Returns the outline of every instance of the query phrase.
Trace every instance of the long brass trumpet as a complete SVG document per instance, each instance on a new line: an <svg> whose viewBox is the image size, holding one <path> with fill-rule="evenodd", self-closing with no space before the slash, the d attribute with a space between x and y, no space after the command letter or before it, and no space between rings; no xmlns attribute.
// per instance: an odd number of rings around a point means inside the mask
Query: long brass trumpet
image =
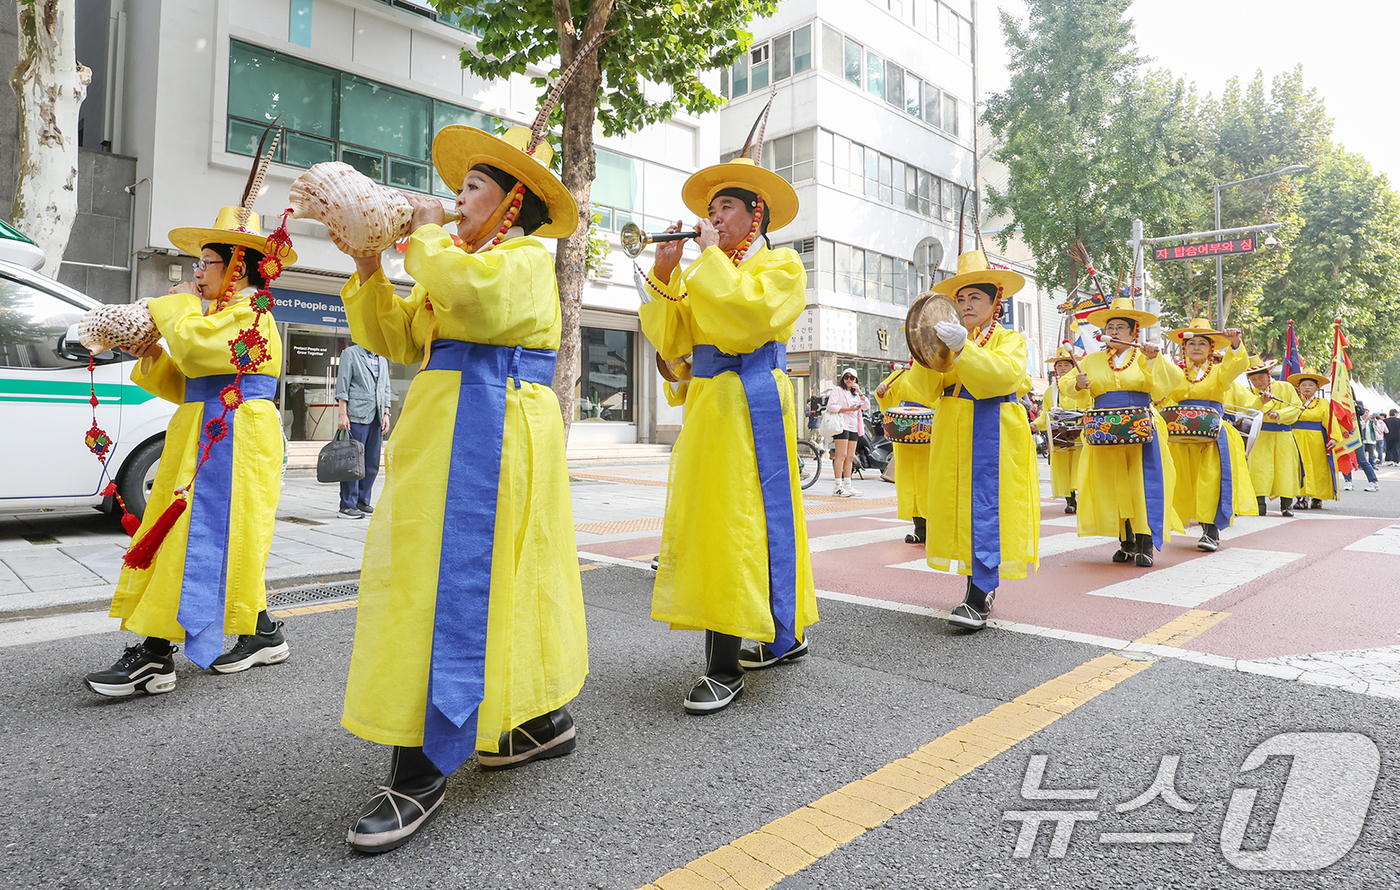
<svg viewBox="0 0 1400 890"><path fill-rule="evenodd" d="M620 233L622 249L630 258L638 257L648 244L654 243L675 241L698 237L699 232L693 231L650 233L643 232L639 226L630 222L624 225Z"/></svg>

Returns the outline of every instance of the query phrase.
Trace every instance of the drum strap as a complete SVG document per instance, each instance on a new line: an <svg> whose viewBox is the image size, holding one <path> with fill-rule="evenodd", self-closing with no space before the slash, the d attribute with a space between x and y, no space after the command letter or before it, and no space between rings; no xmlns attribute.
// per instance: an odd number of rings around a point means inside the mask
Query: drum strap
<svg viewBox="0 0 1400 890"><path fill-rule="evenodd" d="M734 355L724 353L712 345L696 345L693 354L692 375L697 378L712 378L727 372L736 372L744 389L755 447L757 471L763 503L767 536L770 607L774 625L774 640L767 644L773 653L780 656L796 645L796 591L797 569L795 522L789 452L792 445L785 425L781 395L772 371L786 369L786 347L784 343L770 342L749 353Z"/></svg>
<svg viewBox="0 0 1400 890"><path fill-rule="evenodd" d="M1159 438L1156 434L1154 417L1153 437L1147 442L1142 443L1142 468L1149 525L1155 547L1159 550L1163 547L1163 536L1166 502L1164 490L1164 473ZM1135 407L1151 407L1150 393L1133 391L1109 391L1095 398L1095 409Z"/></svg>
<svg viewBox="0 0 1400 890"><path fill-rule="evenodd" d="M1232 523L1234 513L1233 480L1233 469L1231 457L1229 433L1222 427L1216 440L1220 460L1221 476L1218 505L1215 517L1215 524L1218 530L1228 528ZM1186 399L1179 402L1180 406L1187 406L1211 408L1223 414L1223 404L1217 401L1197 399Z"/></svg>
<svg viewBox="0 0 1400 890"><path fill-rule="evenodd" d="M1326 432L1322 423L1318 421L1300 421L1293 424L1293 429L1309 431L1324 433L1324 451L1326 442ZM1334 487L1336 474L1335 461L1332 452L1326 451L1328 465L1331 471ZM1301 473L1300 483L1306 479L1306 466L1300 459Z"/></svg>
<svg viewBox="0 0 1400 890"><path fill-rule="evenodd" d="M985 592L995 591L999 584L999 570L1001 559L999 484L1001 441L1001 403L1017 401L1014 394L982 399L975 398L961 385L945 387L944 396L973 401L973 437L971 453L971 577L973 585Z"/></svg>

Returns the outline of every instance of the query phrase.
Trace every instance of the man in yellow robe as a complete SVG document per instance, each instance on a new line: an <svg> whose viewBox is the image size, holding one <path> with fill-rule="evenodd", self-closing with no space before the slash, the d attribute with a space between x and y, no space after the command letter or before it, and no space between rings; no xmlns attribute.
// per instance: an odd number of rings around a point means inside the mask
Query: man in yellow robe
<svg viewBox="0 0 1400 890"><path fill-rule="evenodd" d="M1074 375L1077 357L1073 353L1073 348L1068 343L1062 344L1056 355L1047 361L1053 363L1054 377L1045 395L1043 409L1032 423L1032 427L1045 433L1049 444L1052 487L1052 496L1065 498L1064 512L1071 515L1077 512L1076 478L1083 448L1082 441L1077 439L1073 446L1057 444L1054 439L1051 421L1055 410L1081 412L1092 406L1092 398L1086 391L1064 396L1060 391L1058 382L1066 377Z"/></svg>
<svg viewBox="0 0 1400 890"><path fill-rule="evenodd" d="M271 545L281 484L283 445L280 417L273 401L282 362L281 343L265 291L269 274L258 263L278 249L259 233L259 218L247 208L223 207L213 228L179 228L170 233L171 243L197 257L195 281L182 283L146 305L166 345L152 344L129 350L140 359L130 379L152 394L180 405L170 422L151 496L119 580L109 614L122 619L122 627L147 637L129 648L111 668L87 675L85 682L94 692L111 697L172 692L176 684L173 642L184 641L186 655L202 668L231 673L286 660L290 651L280 627L267 613L264 572ZM230 343L246 345L246 365L235 365ZM134 552L156 546L145 567L133 565ZM222 417L226 433L214 438L205 427ZM240 635L233 649L221 655L224 633ZM296 261L289 245L281 255L283 264ZM207 443L208 459L199 465Z"/></svg>
<svg viewBox="0 0 1400 890"><path fill-rule="evenodd" d="M393 748L389 779L369 801L347 836L352 848L376 854L403 844L436 814L450 774L476 750L480 767L499 770L569 753L575 746L575 727L565 705L580 692L589 665L560 407L551 386L561 326L553 256L535 236L558 238L575 231L578 215L573 199L548 169L550 147L519 126L499 137L457 125L440 130L432 145L435 165L444 182L458 194L460 248L443 226L443 209L437 200L411 194L414 212L404 268L417 282L408 299L397 297L376 256L355 259L357 271L342 291L353 339L371 351L400 363L421 363L388 450L388 479L369 528L342 724L355 735Z"/></svg>
<svg viewBox="0 0 1400 890"><path fill-rule="evenodd" d="M1136 342L1142 330L1156 323L1157 316L1136 309L1131 298L1118 297L1107 307L1087 316L1086 321L1102 330L1106 348L1081 359L1079 375L1061 380L1061 395L1090 392L1096 410L1112 410L1106 417L1087 419L1085 433L1086 449L1080 464L1078 526L1079 536L1116 536L1121 541L1112 561L1150 568L1154 563L1154 549L1160 549L1181 526L1173 508L1176 479L1165 426L1153 403L1166 399L1183 381L1181 370L1153 344ZM1106 427L1136 417L1130 433L1147 441L1123 443L1102 441L1113 436Z"/></svg>
<svg viewBox="0 0 1400 890"><path fill-rule="evenodd" d="M905 538L906 543L924 543L926 539L926 516L928 508L928 482L930 449L927 442L894 444L895 479L897 500L897 514L900 519L912 520L914 531ZM887 414L892 408L901 407L925 410L906 375L907 368L901 367L891 372L876 388L875 393L878 405Z"/></svg>
<svg viewBox="0 0 1400 890"><path fill-rule="evenodd" d="M1253 509L1254 493L1248 469L1244 443L1235 427L1221 420L1217 436L1210 439L1171 437L1170 446L1177 477L1174 506L1181 521L1196 520L1203 531L1196 549L1212 553L1220 547L1219 531L1232 525L1236 514ZM1176 407L1208 409L1223 417L1233 382L1247 364L1239 330L1214 331L1206 318L1195 318L1189 326L1168 333L1184 347L1183 382L1172 390L1168 400ZM1217 347L1226 350L1218 363L1213 359Z"/></svg>
<svg viewBox="0 0 1400 890"><path fill-rule="evenodd" d="M704 629L706 669L684 698L684 709L691 714L715 713L727 707L744 689L744 672L797 660L809 651L804 630L818 618L795 450L798 434L792 387L785 370L785 346L806 303L806 272L796 252L768 247L767 232L785 226L797 213L797 196L786 180L757 165L747 145L736 160L702 169L686 181L681 198L701 218L694 228L700 255L682 270L683 239L658 245L653 269L640 285L648 301L640 307L641 328L665 360L693 354L692 374L685 400L685 423L672 452L669 492L651 616L677 629ZM741 652L743 638L758 644Z"/></svg>
<svg viewBox="0 0 1400 890"><path fill-rule="evenodd" d="M989 268L983 251L969 251L958 258L958 273L934 285L933 291L956 301L961 322L939 322L934 326L940 341L953 351L949 368L939 371L916 363L907 375L921 402L935 409L930 449L926 557L931 568L969 576L964 602L953 608L949 620L952 625L974 631L985 628L1001 579L1023 579L1038 562L1040 503L1035 450L1026 411L1017 400L1031 389L1025 338L998 322L1004 301L1025 285L1019 273Z"/></svg>
<svg viewBox="0 0 1400 890"><path fill-rule="evenodd" d="M1262 411L1264 417L1262 430L1253 449L1249 452L1248 462L1257 500L1258 516L1267 515L1267 499L1279 498L1281 515L1293 517L1292 502L1301 493L1301 461L1292 429L1302 409L1296 389L1286 381L1272 379L1270 372L1276 361L1264 361L1259 355L1251 355L1246 373L1248 388L1242 407Z"/></svg>
<svg viewBox="0 0 1400 890"><path fill-rule="evenodd" d="M1337 500L1336 469L1327 423L1331 410L1331 402L1319 394L1320 388L1329 381L1327 377L1309 368L1304 368L1287 379L1297 392L1302 406L1292 431L1300 456L1302 479L1300 495L1296 505L1298 509L1320 509L1324 500Z"/></svg>

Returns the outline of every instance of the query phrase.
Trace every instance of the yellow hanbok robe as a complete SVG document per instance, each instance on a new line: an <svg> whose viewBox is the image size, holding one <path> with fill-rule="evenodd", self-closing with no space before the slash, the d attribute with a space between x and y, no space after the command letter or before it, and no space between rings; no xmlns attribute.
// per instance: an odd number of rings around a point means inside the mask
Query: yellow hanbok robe
<svg viewBox="0 0 1400 890"><path fill-rule="evenodd" d="M1292 432L1299 451L1302 468L1301 496L1322 500L1337 500L1335 464L1326 446L1328 441L1327 424L1330 414L1330 400L1315 395L1299 413ZM1320 428L1301 428L1305 425L1317 424Z"/></svg>
<svg viewBox="0 0 1400 890"><path fill-rule="evenodd" d="M1150 408L1160 459L1161 489L1157 490L1153 474L1144 471L1144 445L1085 445L1077 479L1078 501L1078 534L1082 536L1112 536L1124 541L1125 521L1131 522L1133 535L1153 533L1156 547L1170 540L1171 532L1183 530L1174 508L1176 478L1165 426L1155 406ZM1080 368L1089 378L1089 391L1097 406L1108 393L1145 393L1153 403L1163 400L1184 381L1180 368L1162 354L1150 361L1138 350L1123 370L1115 370L1110 363L1110 351L1094 352L1079 360ZM1077 394L1077 375L1066 375L1060 382L1061 396ZM1154 513L1161 516L1160 526L1151 520Z"/></svg>
<svg viewBox="0 0 1400 890"><path fill-rule="evenodd" d="M1171 440L1170 445L1177 480L1174 503L1179 520L1215 525L1221 529L1232 526L1234 516L1240 513L1256 514L1257 507L1243 440L1233 425L1222 422L1221 431L1230 459L1230 496L1227 503L1229 510L1221 510L1222 461L1218 442ZM1192 379L1200 372L1188 364L1181 384L1171 391L1169 399L1173 405L1187 401L1205 401L1219 403L1223 412L1229 412L1235 378L1249 364L1244 348L1228 348L1220 364L1211 365L1199 382Z"/></svg>
<svg viewBox="0 0 1400 890"><path fill-rule="evenodd" d="M483 698L477 713L476 748L494 753L501 733L569 702L579 693L588 670L585 624L560 407L550 385L512 380L506 386L503 442L465 442L466 449L500 448L501 458L490 579ZM362 573L356 631L341 725L358 736L382 744L419 746L423 741L449 477L462 372L430 369L415 376L386 452L387 482L371 519ZM382 269L365 281L353 274L342 293L354 342L398 363L420 363L428 338L551 350L559 346L561 326L553 257L540 241L513 236L487 252L469 255L438 225L425 225L410 237L404 267L417 283L407 299L398 297Z"/></svg>
<svg viewBox="0 0 1400 890"><path fill-rule="evenodd" d="M999 579L1022 579L1038 564L1040 501L1034 441L1031 437L1027 412L1017 399L1030 391L1026 342L1021 334L998 325L984 345L977 345L983 333L974 329L946 374L916 364L906 375L920 402L935 409L932 438L930 442L926 555L928 565L947 572L956 562L956 572L977 579L982 570L974 571L974 547L985 565L987 554L995 557L990 576L977 585L986 592L995 589ZM999 454L980 454L974 421L982 400L995 400ZM997 490L984 499L978 485L991 477L978 471L982 462L995 460ZM997 526L996 542L980 540L984 521L995 511Z"/></svg>
<svg viewBox="0 0 1400 890"><path fill-rule="evenodd" d="M928 486L930 446L926 444L895 443L893 447L895 464L895 478L898 518L909 520L918 517L927 518L929 508L929 495ZM919 395L908 381L908 374L896 369L881 382L890 385L884 396L876 395L877 402L883 412L907 402L922 406Z"/></svg>
<svg viewBox="0 0 1400 890"><path fill-rule="evenodd" d="M1292 433L1292 426L1301 412L1301 400L1295 388L1287 382L1274 380L1270 384L1268 392L1274 397L1266 404L1257 391L1248 386L1244 407L1265 411L1264 426L1255 446L1247 458L1257 498L1297 497L1301 491L1301 462L1296 441ZM1268 417L1268 411L1277 411L1278 419Z"/></svg>
<svg viewBox="0 0 1400 890"><path fill-rule="evenodd" d="M775 623L771 608L767 519L759 477L755 441L745 388L738 374L727 371L712 377L693 377L686 390L684 426L672 450L667 504L651 616L675 629L704 629L764 642L775 640ZM668 296L642 304L639 311L643 331L664 358L673 359L692 353L697 346L711 346L731 356L749 353L769 343L785 344L806 304L806 272L795 251L758 246L738 267L716 247L711 247L665 283L649 272L650 285ZM795 552L795 637L802 641L805 628L819 619L796 458L797 424L792 386L785 372L771 370L781 405Z"/></svg>
<svg viewBox="0 0 1400 890"><path fill-rule="evenodd" d="M1060 448L1051 441L1050 458L1052 497L1066 498L1075 493L1075 486L1084 445L1074 448ZM1069 395L1061 393L1058 386L1054 386L1047 392L1046 403L1037 418L1032 422L1032 427L1050 435L1049 426L1050 410L1054 407L1070 410L1081 411L1092 406L1092 396L1087 392L1076 391Z"/></svg>
<svg viewBox="0 0 1400 890"><path fill-rule="evenodd" d="M184 402L187 379L235 374L229 343L253 324L255 315L248 300L256 290L246 287L221 311L205 315L198 297L185 293L152 298L147 305L166 345L162 354L139 361L130 378L148 392L180 405L169 423L159 465L141 526L132 541L139 541L174 499L174 488L189 484L199 460L206 408L202 402ZM226 634L252 634L266 602L264 572L274 533L275 514L280 496L284 442L276 403L265 398L246 400L233 411L232 479L227 538L217 544L226 551L223 629ZM170 530L147 569L122 568L109 614L122 619L122 627L144 635L175 641L186 639L178 619L192 509L186 509ZM282 345L271 314L264 314L257 328L268 344L267 358L249 373L279 377L282 364Z"/></svg>

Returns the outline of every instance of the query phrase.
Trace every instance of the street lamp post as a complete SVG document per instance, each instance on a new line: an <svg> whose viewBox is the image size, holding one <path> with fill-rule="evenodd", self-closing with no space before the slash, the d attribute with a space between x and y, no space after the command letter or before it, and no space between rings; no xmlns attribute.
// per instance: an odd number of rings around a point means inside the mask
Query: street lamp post
<svg viewBox="0 0 1400 890"><path fill-rule="evenodd" d="M1221 212L1220 195L1224 189L1280 176L1307 172L1311 169L1306 165L1291 165L1280 170L1224 184L1214 185L1214 220L1217 231L1221 228ZM1215 259L1216 299L1216 316L1218 326L1223 330L1226 322L1223 303L1223 257L1217 255Z"/></svg>

